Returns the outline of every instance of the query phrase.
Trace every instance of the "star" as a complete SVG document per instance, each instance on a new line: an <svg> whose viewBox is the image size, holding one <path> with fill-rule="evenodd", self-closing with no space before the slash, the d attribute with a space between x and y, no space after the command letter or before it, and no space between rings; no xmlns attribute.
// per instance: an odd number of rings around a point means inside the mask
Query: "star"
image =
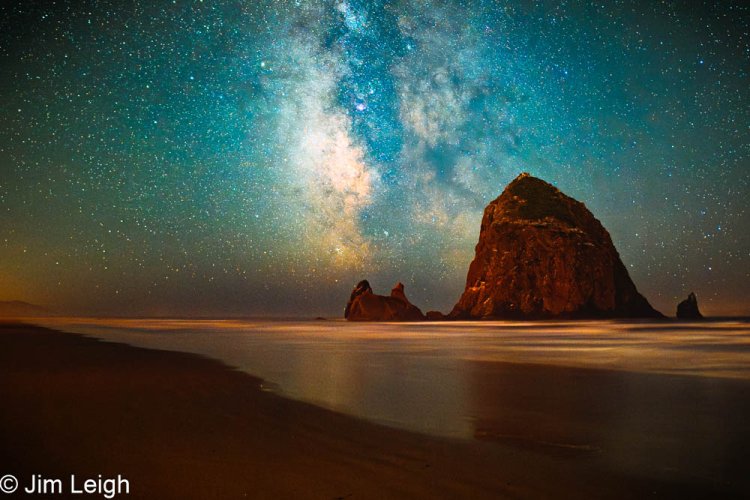
<svg viewBox="0 0 750 500"><path fill-rule="evenodd" d="M609 231L638 288L665 312L675 307L668 299L695 290L708 307L729 314L748 311L750 256L745 228L750 207L750 166L747 69L750 65L747 8L731 2L706 9L642 1L624 9L616 4L561 3L552 10L535 2L299 0L119 3L105 0L92 10L75 3L3 2L0 11L7 28L0 33L1 101L6 110L0 130L0 298L50 304L63 311L127 314L154 313L154 296L159 296L158 314L227 313L245 314L336 313L353 285L366 277L377 289L389 289L393 278L409 280L410 298L427 309L448 310L462 290L485 208L519 172L528 170L585 203Z"/></svg>

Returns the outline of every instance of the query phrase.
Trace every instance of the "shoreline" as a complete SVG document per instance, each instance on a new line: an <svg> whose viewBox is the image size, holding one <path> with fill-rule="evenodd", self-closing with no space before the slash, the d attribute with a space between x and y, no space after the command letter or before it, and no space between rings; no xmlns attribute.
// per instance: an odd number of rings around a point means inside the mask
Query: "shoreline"
<svg viewBox="0 0 750 500"><path fill-rule="evenodd" d="M130 481L130 498L230 498L234 497L359 498L496 498L500 497L629 498L655 493L663 497L738 495L748 486L636 474L608 468L595 449L569 449L562 454L487 440L465 441L434 437L386 427L263 391L260 379L199 355L141 348L33 326L0 323L0 402L0 442L3 448L0 473L16 473L22 485L33 473L51 477L121 475Z"/></svg>
<svg viewBox="0 0 750 500"><path fill-rule="evenodd" d="M90 318L71 317L28 322L50 329L149 348L164 349L179 352L194 352L175 344L158 345L149 341L141 343L128 338L128 332L182 332L207 328L231 331L250 331L265 334L280 327L299 328L325 341L342 334L352 339L372 339L378 342L394 338L419 339L422 334L435 337L437 347L466 336L488 337L483 349L462 357L466 362L486 362L545 367L575 368L636 374L645 373L668 376L688 376L750 381L750 367L746 353L750 345L744 339L750 332L750 318L693 322L595 321L514 322L475 321L463 322L363 322L299 320L278 318L272 321L227 319L213 320L178 319ZM586 351L603 347L616 347L620 352L613 356L589 356ZM239 366L238 360L226 359L220 352L210 356L231 366ZM544 340L551 329L558 332L551 337L558 345L552 345ZM264 374L247 369L248 374L263 378ZM662 338L649 345L655 338L655 328Z"/></svg>

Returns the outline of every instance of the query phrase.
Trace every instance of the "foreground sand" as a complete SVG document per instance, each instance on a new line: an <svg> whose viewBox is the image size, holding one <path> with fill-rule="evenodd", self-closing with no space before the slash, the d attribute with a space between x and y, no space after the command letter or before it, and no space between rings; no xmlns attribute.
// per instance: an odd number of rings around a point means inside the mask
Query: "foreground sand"
<svg viewBox="0 0 750 500"><path fill-rule="evenodd" d="M611 470L602 459L585 450L536 450L495 442L440 439L379 426L261 391L259 380L211 360L192 355L142 349L29 326L3 324L0 333L0 475L14 473L23 483L35 473L49 477L122 475L130 481L132 498L467 498L538 497L559 498L726 497L745 493L738 484L679 481Z"/></svg>

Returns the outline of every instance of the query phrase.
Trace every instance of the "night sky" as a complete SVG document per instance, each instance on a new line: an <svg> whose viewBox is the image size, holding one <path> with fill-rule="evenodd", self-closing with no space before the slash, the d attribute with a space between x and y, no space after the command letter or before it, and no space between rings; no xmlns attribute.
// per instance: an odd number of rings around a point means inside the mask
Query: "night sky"
<svg viewBox="0 0 750 500"><path fill-rule="evenodd" d="M462 292L484 206L523 170L546 180L587 205L608 229L639 290L661 311L672 316L677 302L693 290L707 314L750 314L750 10L744 2L372 1L24 1L0 4L0 300L26 300L72 314L215 315L340 315L354 283L366 277L380 294L401 280L411 300L424 310L449 310Z"/></svg>

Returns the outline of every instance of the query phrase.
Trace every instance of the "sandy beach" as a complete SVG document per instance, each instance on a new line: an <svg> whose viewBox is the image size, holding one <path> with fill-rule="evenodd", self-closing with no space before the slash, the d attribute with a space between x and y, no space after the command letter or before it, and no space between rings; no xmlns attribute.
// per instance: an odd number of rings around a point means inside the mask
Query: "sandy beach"
<svg viewBox="0 0 750 500"><path fill-rule="evenodd" d="M501 403L492 397L503 391L513 396L503 426L511 431L497 433L498 422L484 422L472 440L442 438L390 428L262 391L261 380L198 355L144 349L26 325L8 323L0 325L0 474L15 474L23 487L35 473L49 478L125 476L130 484L129 498L638 498L740 497L750 492L744 468L748 462L748 431L715 434L737 442L721 443L724 461L700 475L687 464L684 470L646 470L612 459L606 447L544 446L546 435L552 441L565 422L581 422L570 416L591 409L585 422L601 430L597 405L612 406L624 387L629 398L623 405L622 419L632 419L632 439L652 441L656 460L664 443L664 457L676 449L686 464L704 452L706 436L696 436L695 447L688 442L671 449L658 433L675 425L693 433L692 421L701 426L738 426L748 414L748 382L614 373L599 378L595 370L558 369L491 363L477 363L477 397L489 405ZM737 414L727 420L691 412L692 394L706 384L724 399L736 401ZM640 428L637 412L648 412L654 396L670 397L670 389L681 393L675 412L685 412L683 419ZM559 390L581 387L580 408L555 407L554 389L545 394L519 391L533 374L546 380L563 380ZM547 423L533 446L524 438L524 421L540 422L540 414ZM666 384L639 400L637 392L660 381ZM13 499L28 496L16 491Z"/></svg>

